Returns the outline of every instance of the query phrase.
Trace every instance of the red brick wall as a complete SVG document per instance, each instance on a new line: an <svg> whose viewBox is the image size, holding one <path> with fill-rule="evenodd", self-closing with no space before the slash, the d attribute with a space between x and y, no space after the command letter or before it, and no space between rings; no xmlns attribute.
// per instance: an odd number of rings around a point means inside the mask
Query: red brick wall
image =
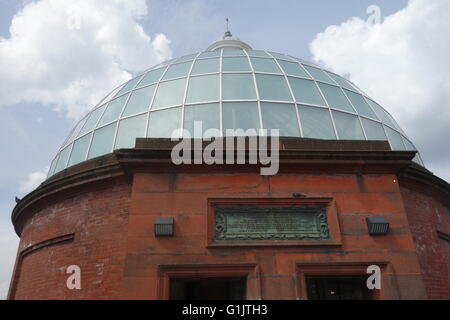
<svg viewBox="0 0 450 320"><path fill-rule="evenodd" d="M450 236L450 199L431 187L428 187L409 180L400 180L401 191L414 240L428 297L431 299L450 299L450 242L438 236L438 230Z"/></svg>
<svg viewBox="0 0 450 320"><path fill-rule="evenodd" d="M37 209L37 213L25 225L19 246L19 252L32 245L71 233L75 234L74 240L54 245L45 246L18 259L14 276L18 284L10 289L10 298L21 299L91 299L114 298L119 294L126 249L126 232L129 212L131 187L129 181L124 179L116 179L81 188L74 189L69 193L48 200L45 208ZM68 265L78 265L81 269L81 290L68 290L65 282L70 275L66 273Z"/></svg>
<svg viewBox="0 0 450 320"><path fill-rule="evenodd" d="M124 297L140 299L160 299L161 285L158 272L159 265L177 265L256 264L260 273L261 299L299 299L297 292L298 281L296 267L297 263L347 263L373 261L389 261L384 284L384 298L403 299L425 298L425 292L421 278L418 262L395 175L368 175L340 174L331 175L309 174L280 174L272 177L251 174L135 174L128 234L128 249L124 274ZM342 236L342 246L334 247L250 247L207 248L207 201L211 198L291 198L294 192L300 192L309 197L331 197L335 199ZM391 223L390 235L381 237L368 236L365 218L370 215L385 216ZM175 217L175 234L173 238L154 238L153 233L153 222L156 217Z"/></svg>
<svg viewBox="0 0 450 320"><path fill-rule="evenodd" d="M281 174L274 176L261 176L257 173L225 174L196 174L192 173L164 174L136 173L132 179L118 178L73 189L47 199L41 208L35 208L36 214L26 223L22 235L19 252L32 245L57 237L74 233L74 240L43 248L27 254L17 266L11 298L22 299L87 299L118 298L153 299L161 298L161 281L160 266L191 265L215 266L251 264L257 266L259 299L292 299L303 298L299 293L298 265L307 263L338 264L362 263L385 260L388 264L384 271L381 298L400 299L426 298L419 264L398 184L394 175L318 174ZM208 248L207 228L208 198L291 198L295 191L310 197L330 197L334 199L341 233L342 246L243 247ZM384 216L391 222L391 230L387 236L373 237L368 235L365 219L368 215ZM175 217L175 236L171 238L154 238L153 222L155 217ZM73 264L81 266L81 290L67 290L65 268Z"/></svg>

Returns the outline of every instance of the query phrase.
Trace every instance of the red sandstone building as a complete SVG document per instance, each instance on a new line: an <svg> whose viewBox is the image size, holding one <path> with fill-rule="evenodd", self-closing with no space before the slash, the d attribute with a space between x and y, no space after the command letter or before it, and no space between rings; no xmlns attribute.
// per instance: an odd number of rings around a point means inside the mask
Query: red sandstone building
<svg viewBox="0 0 450 320"><path fill-rule="evenodd" d="M300 59L267 51L255 50L227 33L223 39L213 44L204 52L175 59L154 67L115 90L102 101L75 127L52 163L48 179L18 203L12 214L13 227L21 238L8 299L401 299L450 299L450 185L426 169L413 145L388 112L346 79ZM223 137L228 129L280 129L279 170L276 175L261 175L261 164L175 164L171 155L175 143L168 139L175 128L193 129L193 121L202 121L204 129L217 129ZM369 290L366 285L367 268L374 265L381 269L381 289ZM74 265L81 269L81 289L67 288L68 267ZM255 150L247 146L243 149L248 158Z"/></svg>

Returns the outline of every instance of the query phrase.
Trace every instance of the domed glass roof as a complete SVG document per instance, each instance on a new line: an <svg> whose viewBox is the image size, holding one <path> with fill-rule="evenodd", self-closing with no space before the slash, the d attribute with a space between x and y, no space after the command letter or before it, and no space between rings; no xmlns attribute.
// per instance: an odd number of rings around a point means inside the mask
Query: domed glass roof
<svg viewBox="0 0 450 320"><path fill-rule="evenodd" d="M393 150L417 150L390 114L351 82L314 64L283 54L260 50L232 49L218 46L211 51L206 51L177 58L155 66L116 89L106 97L75 126L52 162L49 172L50 176L79 163L111 152L116 149L134 147L136 137L159 137L170 138L174 130L183 128L193 132L193 121L202 121L203 130L214 128L225 134L225 129L280 129L280 136L325 139L360 140L387 140ZM414 161L423 164L418 154Z"/></svg>

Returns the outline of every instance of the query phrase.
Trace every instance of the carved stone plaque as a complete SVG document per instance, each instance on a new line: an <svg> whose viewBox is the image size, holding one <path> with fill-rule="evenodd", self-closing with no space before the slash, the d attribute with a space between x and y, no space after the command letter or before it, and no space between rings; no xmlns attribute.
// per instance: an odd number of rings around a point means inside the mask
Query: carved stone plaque
<svg viewBox="0 0 450 320"><path fill-rule="evenodd" d="M300 206L284 207L280 206L276 207L260 206L236 206L234 207L224 207L216 208L215 212L214 241L231 240L237 240L241 241L252 240L329 240L329 232L325 206Z"/></svg>

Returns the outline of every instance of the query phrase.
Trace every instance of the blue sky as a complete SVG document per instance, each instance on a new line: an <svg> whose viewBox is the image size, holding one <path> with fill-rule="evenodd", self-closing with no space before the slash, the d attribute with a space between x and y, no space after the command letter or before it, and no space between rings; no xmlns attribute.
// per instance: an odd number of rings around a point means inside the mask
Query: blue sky
<svg viewBox="0 0 450 320"><path fill-rule="evenodd" d="M74 51L73 45L62 32L39 33L26 29L29 24L39 30L52 30L65 20L44 22L51 14L68 13L56 6L32 6L30 1L0 0L0 87L7 87L0 94L0 147L3 155L0 159L0 297L5 296L18 242L9 220L16 195L21 197L28 191L26 185L43 175L29 175L41 172L48 166L78 117L88 110L90 100L76 90L68 90L62 84L76 82L81 76L72 69L92 68L96 82L104 82L96 86L89 85L84 90L94 97L108 94L107 89L125 80L132 74L149 67L165 57L182 55L201 51L225 32L225 18L230 17L230 28L233 34L257 49L266 49L316 61L329 68L346 75L385 106L394 116L422 153L428 167L443 178L450 179L450 154L445 139L449 131L447 92L450 74L437 63L445 60L439 53L449 47L420 32L421 23L428 20L441 39L449 39L448 30L442 30L442 25L449 17L442 17L445 1L436 0L434 10L425 10L430 1L416 0L401 14L395 14L408 5L407 0L279 1L209 1L201 0L127 1L126 10L118 5L114 7L116 2L103 0L90 1L89 8L82 9L81 29L83 44L74 57L64 59L60 56ZM120 35L107 34L105 41L89 43L89 28L95 29L98 20L86 16L103 10L120 21L105 28L106 33L121 29ZM377 5L381 10L381 26L368 28L361 27L368 16L366 10L369 5ZM425 67L439 74L440 83L422 82ZM444 116L427 118L424 109L439 110ZM93 64L88 57L102 51L98 58L109 62ZM11 21L18 16L22 18L17 25L14 35L10 33ZM365 66L375 62L384 63L385 68L369 70ZM36 56L50 59L42 69ZM409 48L417 48L417 54L411 56ZM7 68L2 68L2 58L8 62ZM7 55L10 50L17 50L17 55ZM136 26L142 26L142 33L136 32ZM390 77L392 73L398 75L403 78ZM55 0L35 1L50 3ZM335 24L337 29L326 29Z"/></svg>
<svg viewBox="0 0 450 320"><path fill-rule="evenodd" d="M393 1L355 0L332 1L328 0L302 1L295 0L285 1L211 1L200 0L196 1L152 1L149 6L150 11L149 18L144 25L150 30L157 30L167 35L172 41L172 46L175 56L196 52L207 46L223 34L225 26L225 18L230 17L230 30L241 39L250 43L252 47L280 52L311 60L311 55L308 46L317 33L324 30L327 26L340 23L354 16L367 19L366 9L369 5L376 4L380 6L383 15L388 15L404 7L408 1L404 0Z"/></svg>

